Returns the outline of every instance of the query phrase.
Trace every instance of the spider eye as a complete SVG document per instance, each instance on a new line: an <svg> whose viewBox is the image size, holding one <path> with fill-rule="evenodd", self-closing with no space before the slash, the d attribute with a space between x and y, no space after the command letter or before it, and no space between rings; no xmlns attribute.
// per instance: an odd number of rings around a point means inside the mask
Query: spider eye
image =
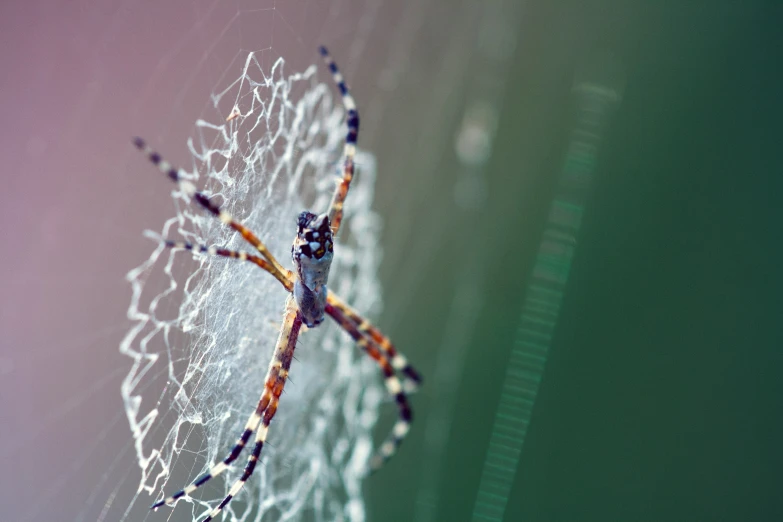
<svg viewBox="0 0 783 522"><path fill-rule="evenodd" d="M303 229L308 228L312 222L317 216L309 211L302 211L298 217L297 224L298 224L299 232L303 232Z"/></svg>

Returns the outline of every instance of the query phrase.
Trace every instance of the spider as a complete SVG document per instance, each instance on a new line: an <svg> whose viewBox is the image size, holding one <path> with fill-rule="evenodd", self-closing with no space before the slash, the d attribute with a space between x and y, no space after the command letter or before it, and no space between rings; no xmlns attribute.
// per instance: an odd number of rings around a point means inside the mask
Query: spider
<svg viewBox="0 0 783 522"><path fill-rule="evenodd" d="M202 522L208 522L218 515L239 492L252 474L259 459L288 376L297 341L302 325L312 328L322 323L327 314L351 336L358 346L377 363L382 372L387 390L395 398L399 411L399 418L388 436L370 462L370 471L375 471L394 454L409 430L413 415L405 392L421 383L420 375L395 348L387 337L327 288L329 272L334 253L334 240L342 221L344 204L354 173L354 159L359 128L359 117L355 102L336 65L325 47L319 47L320 52L340 92L347 115L348 130L344 146L344 161L342 179L336 188L327 212L319 215L305 210L298 216L292 250L294 272L284 268L256 235L181 176L181 170L174 167L140 138L134 138L134 144L187 195L203 208L242 236L260 255L211 246L165 240L166 247L193 251L209 255L236 259L253 263L276 278L290 294L285 302L285 314L272 360L268 369L262 394L242 433L228 455L205 474L180 491L151 505L153 510L165 504L171 505L226 470L239 456L255 431L255 442L243 473L233 484L224 498ZM403 374L406 385L404 389L397 373Z"/></svg>

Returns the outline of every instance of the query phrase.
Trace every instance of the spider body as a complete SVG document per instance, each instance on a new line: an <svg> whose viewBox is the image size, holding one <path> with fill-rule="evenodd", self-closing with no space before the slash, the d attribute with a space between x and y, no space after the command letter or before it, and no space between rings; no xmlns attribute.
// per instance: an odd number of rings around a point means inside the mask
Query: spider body
<svg viewBox="0 0 783 522"><path fill-rule="evenodd" d="M217 247L165 240L165 246L253 263L276 278L290 294L285 306L285 315L261 396L235 445L224 459L212 466L208 472L180 491L153 504L152 509L175 502L225 471L239 456L255 432L253 448L243 472L230 488L227 495L202 522L210 522L237 495L252 474L258 462L289 373L301 326L315 327L328 315L351 336L358 346L378 364L387 388L399 410L399 417L390 435L370 462L370 470L375 470L393 455L409 430L412 416L406 393L407 389L415 388L421 380L419 375L396 350L388 338L327 288L329 272L334 254L334 237L339 230L343 215L343 207L354 173L354 159L359 126L359 117L356 105L337 67L324 47L320 51L342 96L347 115L348 132L345 138L343 176L334 193L328 211L322 214L304 211L297 218L297 232L291 251L295 272L285 269L255 234L180 175L180 170L172 166L140 138L135 138L134 143L160 170L197 204L242 236L260 255ZM399 371L410 386L404 388L398 376Z"/></svg>
<svg viewBox="0 0 783 522"><path fill-rule="evenodd" d="M298 226L297 235L292 246L292 256L296 271L293 294L305 325L311 328L323 322L327 296L327 282L333 256L333 238L328 215L324 214L316 215L308 211L303 211L298 218Z"/></svg>

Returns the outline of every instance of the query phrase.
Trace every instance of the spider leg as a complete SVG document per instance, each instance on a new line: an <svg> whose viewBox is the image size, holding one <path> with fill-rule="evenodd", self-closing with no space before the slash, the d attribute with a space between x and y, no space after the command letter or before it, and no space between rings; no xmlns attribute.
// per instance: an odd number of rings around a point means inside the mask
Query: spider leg
<svg viewBox="0 0 783 522"><path fill-rule="evenodd" d="M415 387L422 383L422 379L419 373L410 365L405 357L398 352L388 337L387 337L379 330L360 315L335 294L330 291L327 297L327 302L336 308L353 321L360 332L369 337L377 344L389 359L393 368L403 373L409 382Z"/></svg>
<svg viewBox="0 0 783 522"><path fill-rule="evenodd" d="M412 412L405 392L390 363L388 358L381 350L375 342L371 340L358 329L357 325L338 308L328 302L325 311L342 327L369 356L377 362L381 369L388 392L394 397L399 409L399 417L390 434L380 447L378 453L373 456L370 465L370 473L375 471L394 455L410 429L412 418Z"/></svg>
<svg viewBox="0 0 783 522"><path fill-rule="evenodd" d="M276 412L281 395L287 379L303 320L293 299L289 297L286 306L286 313L277 343L275 354L267 373L264 393L260 402L266 404L261 420L261 424L256 433L255 442L252 452L241 476L231 487L226 497L209 514L202 522L208 522L217 516L233 497L237 495L253 472L258 461L267 435L270 423Z"/></svg>
<svg viewBox="0 0 783 522"><path fill-rule="evenodd" d="M154 510L165 504L170 505L183 496L188 495L211 479L223 473L229 466L240 454L249 440L252 434L257 428L262 419L262 414L270 402L264 393L258 403L254 412L249 418L241 435L234 446L224 460L214 466L205 474L186 487L171 496L164 499L153 504L150 508Z"/></svg>
<svg viewBox="0 0 783 522"><path fill-rule="evenodd" d="M359 129L359 116L355 101L348 88L336 64L325 47L321 46L319 50L333 77L335 83L340 91L347 114L348 132L346 136L344 148L344 155L343 178L335 190L329 209L329 217L333 234L336 235L340 227L343 215L343 207L354 173L354 159Z"/></svg>
<svg viewBox="0 0 783 522"><path fill-rule="evenodd" d="M178 185L180 189L190 197L194 198L198 204L215 216L219 218L221 222L227 225L239 233L249 243L256 248L269 263L281 272L285 270L253 232L237 221L226 211L221 209L219 205L210 201L206 195L196 189L194 184L181 178L179 169L174 167L157 152L152 149L142 138L137 137L133 139L135 146L141 151L145 153L151 162L172 181Z"/></svg>
<svg viewBox="0 0 783 522"><path fill-rule="evenodd" d="M186 242L177 242L169 240L164 240L164 245L169 248L176 249L183 249L206 254L212 256L224 257L248 261L258 266L271 274L290 292L293 290L293 274L289 271L281 272L265 259L258 256L239 251L233 251L228 249L216 247L208 247L205 245L196 245Z"/></svg>

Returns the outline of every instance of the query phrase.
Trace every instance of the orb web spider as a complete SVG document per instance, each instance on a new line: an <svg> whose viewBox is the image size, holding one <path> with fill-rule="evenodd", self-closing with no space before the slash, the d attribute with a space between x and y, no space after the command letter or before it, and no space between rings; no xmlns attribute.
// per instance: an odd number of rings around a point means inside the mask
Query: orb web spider
<svg viewBox="0 0 783 522"><path fill-rule="evenodd" d="M292 247L292 255L295 271L289 271L282 266L258 237L181 176L179 171L153 150L140 138L134 138L134 144L185 193L199 205L242 236L260 255L185 242L165 241L167 247L192 251L251 262L274 276L290 294L286 301L284 319L265 380L264 390L240 437L227 456L202 476L180 491L151 505L152 510L166 504L170 505L225 471L240 454L255 431L255 443L242 475L234 482L225 498L212 510L203 522L211 521L236 496L253 472L258 461L287 378L302 324L310 328L319 325L328 313L379 366L383 374L387 390L394 398L399 408L399 418L388 437L371 460L370 471L376 470L393 455L409 430L412 414L405 391L414 388L422 381L419 374L395 348L387 337L326 287L333 254L333 239L339 230L343 215L343 207L354 173L354 159L359 128L359 117L355 102L327 48L321 47L320 52L340 92L347 115L348 132L345 140L343 176L333 195L328 211L319 215L304 210L297 218L297 232ZM407 386L403 388L396 372L403 374Z"/></svg>

